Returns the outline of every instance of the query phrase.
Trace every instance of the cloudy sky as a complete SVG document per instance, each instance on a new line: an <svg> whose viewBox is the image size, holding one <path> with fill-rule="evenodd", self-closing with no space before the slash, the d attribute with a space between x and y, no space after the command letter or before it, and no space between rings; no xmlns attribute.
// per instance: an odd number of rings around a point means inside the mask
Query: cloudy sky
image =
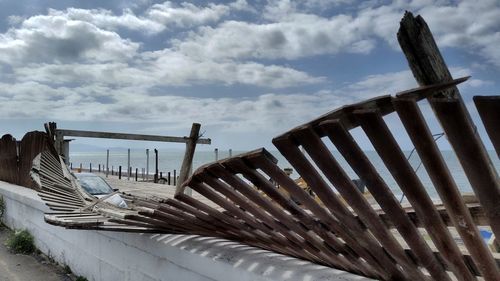
<svg viewBox="0 0 500 281"><path fill-rule="evenodd" d="M454 76L472 75L473 79L460 87L467 103L475 94L500 94L500 4L498 0L464 1L399 0L391 1L316 0L188 2L168 1L48 1L0 0L0 133L9 132L19 138L28 130L43 129L42 124L50 120L58 122L60 128L115 131L170 135L188 135L191 122L200 122L205 136L213 139L212 148L251 149L270 145L271 138L293 127L342 105L383 94L392 94L416 85L397 43L396 32L405 9L422 15L428 23ZM79 143L106 146L125 145L80 138ZM145 146L135 143L128 146Z"/></svg>

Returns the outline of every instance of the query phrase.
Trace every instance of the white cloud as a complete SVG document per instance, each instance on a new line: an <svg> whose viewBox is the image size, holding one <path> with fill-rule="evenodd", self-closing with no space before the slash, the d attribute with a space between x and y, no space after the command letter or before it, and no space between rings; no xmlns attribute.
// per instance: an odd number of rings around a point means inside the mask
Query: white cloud
<svg viewBox="0 0 500 281"><path fill-rule="evenodd" d="M278 59L283 58L291 60L318 55L326 55L342 53L355 53L366 54L375 48L376 42L381 39L396 49L399 49L396 38L398 23L406 9L423 16L429 24L440 47L448 47L461 48L472 53L478 53L491 63L500 66L500 49L495 46L500 45L500 6L496 0L474 1L412 1L400 0L385 4L374 1L367 4L360 5L357 11L326 16L318 14L321 6L338 5L345 1L310 1L306 2L286 0L282 1L271 1L263 8L262 20L258 22L226 21L214 27L203 27L186 37L174 41L174 45L187 55L207 58L264 59Z"/></svg>
<svg viewBox="0 0 500 281"><path fill-rule="evenodd" d="M174 42L175 47L185 54L196 57L217 59L228 58L236 58L240 59L257 58L272 59L279 58L294 59L316 55L337 53L341 51L366 54L374 47L373 41L368 38L363 38L357 30L357 25L352 17L345 15L336 17L332 19L327 19L313 15L303 15L294 16L288 20L274 23L259 24L236 21L227 21L214 28L210 27L202 27L198 33L192 33L185 39L178 40Z"/></svg>
<svg viewBox="0 0 500 281"><path fill-rule="evenodd" d="M119 28L126 28L126 29L143 31L152 34L160 32L164 30L166 26L149 18L136 16L130 9L125 9L121 15L116 15L109 10L101 9L87 9L69 8L64 11L52 9L49 9L48 16L59 16L67 18L71 20L86 22L90 23L100 28L112 30L115 30Z"/></svg>
<svg viewBox="0 0 500 281"><path fill-rule="evenodd" d="M71 7L64 10L58 10L49 8L47 16L52 17L56 16L66 18L69 20L90 23L96 27L108 30L116 30L120 28L144 32L151 35L173 28L188 28L206 24L215 23L221 20L225 16L229 15L231 11L254 11L252 7L244 0L239 0L226 4L219 4L209 3L204 6L198 6L188 2L177 3L170 1L152 5L139 15L135 13L129 8L123 9L122 13L118 15L111 11L102 8L90 9L75 8ZM23 22L24 18L17 15L12 15L7 18L10 25L17 25Z"/></svg>
<svg viewBox="0 0 500 281"><path fill-rule="evenodd" d="M167 1L161 4L154 4L146 13L148 18L152 20L167 26L173 25L181 27L189 27L203 24L216 22L226 15L230 12L230 6L210 3L205 7L200 7L190 3L184 2L179 5L169 1Z"/></svg>
<svg viewBox="0 0 500 281"><path fill-rule="evenodd" d="M220 62L208 60L198 60L170 50L164 50L155 52L140 54L140 58L136 58L133 62L133 66L125 62L48 64L44 63L36 64L32 63L25 66L15 67L14 72L19 81L35 81L45 83L66 84L70 83L85 84L99 84L119 86L133 86L138 85L149 86L187 86L195 84L220 84L227 85L244 84L272 88L282 88L300 85L324 82L325 78L321 77L314 77L304 72L278 65L265 65L253 62L244 62L226 61Z"/></svg>
<svg viewBox="0 0 500 281"><path fill-rule="evenodd" d="M317 83L323 81L323 77L313 77L306 73L289 67L277 65L268 65L251 61L223 60L214 60L204 57L189 56L174 49L165 48L157 51L141 52L140 48L141 44L121 37L117 30L110 30L122 25L140 29L152 24L152 22L139 19L129 11L118 17L105 10L87 10L70 8L64 11L49 10L48 15L38 15L22 20L19 26L10 28L6 33L0 35L0 62L11 66L9 75L20 81L34 81L55 84L86 84L90 83L119 86L143 85L148 87L166 85L210 84L217 83L226 85L245 84L274 88L280 88L305 84ZM182 9L199 9L190 4L183 4ZM246 5L240 1L232 3L242 8ZM215 5L207 5L214 10L223 9ZM160 9L155 4L150 10ZM169 7L174 5L166 1Z"/></svg>
<svg viewBox="0 0 500 281"><path fill-rule="evenodd" d="M272 93L263 94L252 98L237 97L231 98L204 98L186 97L174 94L159 96L150 94L147 86L136 85L119 87L91 84L76 87L50 86L36 82L0 83L0 87L4 89L0 95L0 118L50 118L69 121L94 121L103 120L119 122L160 122L173 129L184 128L194 120L201 122L206 126L216 127L225 132L240 132L249 128L255 131L263 131L275 133L293 127L346 104L350 104L380 95L392 94L417 86L409 70L368 76L352 84L336 90L325 90L309 93L278 94ZM457 77L466 74L470 74L470 70L461 68L451 68L453 75ZM466 82L463 87L476 87L477 83ZM479 84L485 81L477 80Z"/></svg>
<svg viewBox="0 0 500 281"><path fill-rule="evenodd" d="M10 28L6 33L0 35L0 62L3 62L15 65L33 62L59 62L84 60L105 62L104 61L122 60L130 58L134 56L139 48L139 44L126 39L121 38L117 33L101 29L89 23L80 21L74 21L62 16L39 15L31 17L23 21L19 28Z"/></svg>

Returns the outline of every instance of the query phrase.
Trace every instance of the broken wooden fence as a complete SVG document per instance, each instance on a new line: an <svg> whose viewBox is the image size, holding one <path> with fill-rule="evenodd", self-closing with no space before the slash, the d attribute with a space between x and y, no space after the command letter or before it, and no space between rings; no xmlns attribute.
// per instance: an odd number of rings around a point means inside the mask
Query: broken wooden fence
<svg viewBox="0 0 500 281"><path fill-rule="evenodd" d="M26 133L21 141L17 142L15 138L8 134L4 135L0 140L0 180L30 188L37 188L37 187L30 178L30 173L32 165L32 160L40 153L48 148L47 135L43 132L34 131Z"/></svg>
<svg viewBox="0 0 500 281"><path fill-rule="evenodd" d="M494 226L498 217L486 208L499 205L494 196L478 197L478 202L465 203L433 138L418 102L426 98L431 99L431 105L440 101L432 96L437 92L467 80L464 78L401 93L395 96L383 96L336 110L273 139L273 143L311 188L313 196L302 188L277 166L277 160L264 148L206 165L198 169L184 185L208 199L208 203L181 193L174 198L151 200L123 195L131 204L131 209L121 209L106 203L83 197L64 170L62 162L50 152L43 152L38 170L42 191L40 195L52 209L59 212L46 215L46 222L71 228L170 233L185 233L220 237L233 240L359 274L384 280L475 280L479 276L487 280L499 280L500 257L486 246L478 230L478 225L488 227L497 235ZM442 201L441 205L436 205L409 163L383 117L394 112L398 115L417 151ZM361 127L411 205L403 207L387 183L350 133L353 128ZM376 202L369 202L352 181L329 148L335 146L351 168L363 181ZM455 115L464 115L458 101L447 100L447 106L436 107L436 115L442 123L446 122L451 107ZM451 143L456 137L470 139L474 131L462 130L458 137L447 126L443 126ZM62 170L57 176L47 172L43 167ZM464 154L461 149L455 151L460 159ZM475 166L492 165L489 160ZM489 190L499 188L497 184L488 186ZM463 241L463 246L455 241L458 237ZM462 122L461 127L472 124Z"/></svg>
<svg viewBox="0 0 500 281"><path fill-rule="evenodd" d="M500 234L500 191L498 175L455 86L467 78L452 80L432 38L425 34L430 32L421 18L406 14L398 37L421 87L392 96L383 96L359 103L345 106L274 138L273 143L303 179L312 192L308 192L278 167L276 159L263 148L200 167L183 185L202 195L204 199L179 192L174 198L144 198L123 194L130 207L123 210L101 200L86 196L57 155L49 151L43 152L34 164L33 176L41 187L40 195L55 212L45 215L46 222L71 228L147 232L195 234L225 238L381 280L500 280L500 255L486 245L478 230L478 226L491 230L497 238ZM422 114L422 102L428 102L461 164L477 199L466 202L428 128L432 114ZM442 203L435 202L407 159L384 117L391 114L399 119L414 146ZM476 105L495 149L500 150L498 138L500 104L497 97L475 97ZM356 127L361 129L408 200L408 204L401 204L388 183L351 133ZM349 177L345 167L340 165L338 157L332 153L332 146L337 149L349 166L365 184L376 203L368 201ZM428 44L421 48L415 48L415 44ZM416 38L422 42L410 42Z"/></svg>

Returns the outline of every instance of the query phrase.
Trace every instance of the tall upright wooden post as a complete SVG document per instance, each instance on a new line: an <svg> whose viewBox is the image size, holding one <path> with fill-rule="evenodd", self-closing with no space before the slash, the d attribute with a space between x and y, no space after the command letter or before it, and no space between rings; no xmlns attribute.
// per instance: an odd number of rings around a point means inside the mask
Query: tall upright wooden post
<svg viewBox="0 0 500 281"><path fill-rule="evenodd" d="M149 149L146 149L146 171L145 173L146 181L150 180L149 179Z"/></svg>
<svg viewBox="0 0 500 281"><path fill-rule="evenodd" d="M127 165L127 180L130 180L131 169L130 158L130 147L128 150L128 156L127 160L128 158Z"/></svg>
<svg viewBox="0 0 500 281"><path fill-rule="evenodd" d="M109 149L107 149L106 160L106 177L108 177L109 173Z"/></svg>
<svg viewBox="0 0 500 281"><path fill-rule="evenodd" d="M64 139L64 135L58 131L56 131L55 136L55 146L56 150L59 155L63 154L63 147ZM66 155L63 155L63 156L66 162Z"/></svg>
<svg viewBox="0 0 500 281"><path fill-rule="evenodd" d="M185 193L185 188L181 185L186 181L189 176L191 172L192 167L192 163L195 151L197 141L199 137L199 133L201 125L198 123L193 123L188 141L186 143L186 150L181 167L178 180L176 184L176 195Z"/></svg>
<svg viewBox="0 0 500 281"><path fill-rule="evenodd" d="M498 175L479 136L469 113L466 109L458 88L454 87L447 90L442 91L427 98L460 162L468 179L488 218L492 229L496 237L500 237L500 185L498 181ZM421 86L439 83L452 80L452 77L430 31L429 27L421 16L414 17L412 13L406 12L401 22L397 37L400 45L406 57L415 78ZM464 205L461 196L455 196L455 202L443 201L452 218L456 217L461 219L453 222L467 245L474 245L475 238L480 236L476 229L467 225L472 225L471 219L466 220L471 214L463 214L468 211L455 208ZM492 258L485 257L488 252L481 243L477 244L477 249L471 252L472 257L482 273L485 280L498 280L499 275ZM447 183L443 186L448 188L452 183Z"/></svg>

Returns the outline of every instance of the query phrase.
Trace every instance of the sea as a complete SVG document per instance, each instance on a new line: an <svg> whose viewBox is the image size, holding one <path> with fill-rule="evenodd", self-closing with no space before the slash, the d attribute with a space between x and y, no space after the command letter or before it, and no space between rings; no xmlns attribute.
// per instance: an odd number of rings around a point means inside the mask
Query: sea
<svg viewBox="0 0 500 281"><path fill-rule="evenodd" d="M103 149L102 151L70 152L70 162L74 169L81 166L85 169L89 169L91 163L94 171L97 171L99 163L103 168L106 165L107 151ZM178 176L184 153L182 150L158 150L158 168L163 174L165 178L169 171L173 175L175 169ZM442 151L442 154L454 179L461 192L472 192L471 186L454 152L452 151ZM437 193L417 154L410 151L404 151L407 157L414 170L427 190L429 195L434 199L438 198ZM376 152L374 151L365 151L365 153L397 197L402 196L402 192ZM147 155L145 149L131 149L130 154L130 165L134 174L136 167L142 176L142 170L146 171L147 163ZM122 165L122 171L126 171L128 159L128 154L127 150L122 150L116 151L110 150L109 155L109 170L118 171L118 167ZM216 156L214 151L197 151L194 156L193 165L194 170L204 164L212 162L216 160ZM355 179L359 178L338 151L332 151L333 155L344 169L351 179ZM282 168L292 167L278 151L270 151L271 154L278 159L278 165ZM155 167L155 155L152 149L149 152L149 173L154 175ZM490 158L498 173L500 169L500 161L494 150L489 152ZM225 158L229 157L229 151L219 150L217 156L219 160ZM296 171L293 171L291 177L295 179L299 177ZM232 151L233 156L247 151Z"/></svg>

